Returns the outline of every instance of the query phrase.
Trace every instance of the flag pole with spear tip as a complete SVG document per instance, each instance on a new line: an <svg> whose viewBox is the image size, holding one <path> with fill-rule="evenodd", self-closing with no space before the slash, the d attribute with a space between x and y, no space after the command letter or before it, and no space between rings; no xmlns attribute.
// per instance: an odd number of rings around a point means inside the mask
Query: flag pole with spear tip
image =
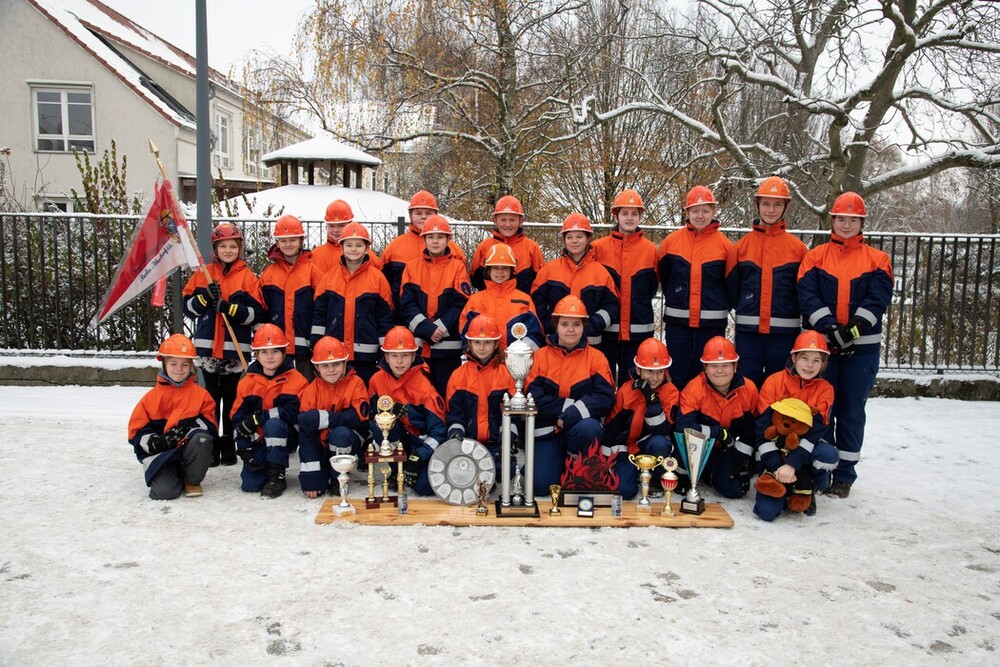
<svg viewBox="0 0 1000 667"><path fill-rule="evenodd" d="M184 231L178 230L179 233L186 233L199 263L199 267L208 283L212 283L213 279L203 259L202 255L189 226L180 224ZM248 366L232 325L225 313L219 312L234 345L235 350L244 371L246 371ZM165 183L169 182L165 167L160 157L158 148L150 138L148 146L156 161L163 179ZM181 209L171 188L170 194L172 204L179 215Z"/></svg>

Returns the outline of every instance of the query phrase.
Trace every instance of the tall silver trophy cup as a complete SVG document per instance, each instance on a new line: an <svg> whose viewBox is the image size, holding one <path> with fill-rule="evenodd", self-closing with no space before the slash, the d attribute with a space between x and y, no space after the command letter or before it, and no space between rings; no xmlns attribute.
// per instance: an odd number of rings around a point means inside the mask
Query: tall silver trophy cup
<svg viewBox="0 0 1000 667"><path fill-rule="evenodd" d="M534 436L536 409L533 398L523 392L525 381L531 369L533 351L530 345L523 340L527 333L527 327L522 323L516 323L511 328L511 334L515 339L506 350L506 366L515 383L515 392L513 396L505 395L502 413L501 444L501 496L496 502L496 512L498 517L525 516L539 516L538 506L533 497L534 471ZM512 416L524 416L525 428L525 455L524 496L512 502L511 461L512 457L511 434Z"/></svg>
<svg viewBox="0 0 1000 667"><path fill-rule="evenodd" d="M706 437L703 433L694 429L688 428L684 430L684 458L687 466L690 483L690 488L680 504L680 512L699 515L705 511L705 503L697 489L697 484L711 450Z"/></svg>
<svg viewBox="0 0 1000 667"><path fill-rule="evenodd" d="M338 478L340 488L341 502L333 508L334 513L338 516L350 515L355 513L355 509L348 500L348 492L349 474L355 467L357 463L358 457L353 455L342 454L330 456L330 463L332 468L339 473Z"/></svg>

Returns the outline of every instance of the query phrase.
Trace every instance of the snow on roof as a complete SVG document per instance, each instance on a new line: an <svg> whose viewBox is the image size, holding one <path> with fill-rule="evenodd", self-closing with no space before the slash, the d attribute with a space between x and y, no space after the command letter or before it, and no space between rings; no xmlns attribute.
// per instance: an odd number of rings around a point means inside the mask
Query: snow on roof
<svg viewBox="0 0 1000 667"><path fill-rule="evenodd" d="M196 62L193 57L96 0L28 0L41 12L152 106L177 125L195 128L194 115L172 98L135 65L105 41L120 42L153 59L192 78L196 76ZM213 69L209 74L214 82L238 94L235 85Z"/></svg>
<svg viewBox="0 0 1000 667"><path fill-rule="evenodd" d="M338 186L306 185L287 185L245 195L245 199L250 202L253 212L249 211L243 196L238 196L228 200L240 218L260 218L269 205L275 213L283 207L282 214L291 214L305 221L323 221L327 204L339 198L350 204L357 222L394 222L399 217L408 218L408 201L383 192Z"/></svg>
<svg viewBox="0 0 1000 667"><path fill-rule="evenodd" d="M360 150L328 137L319 136L267 153L262 157L262 161L269 166L284 160L330 160L360 164L368 166L377 167L381 165L382 161Z"/></svg>

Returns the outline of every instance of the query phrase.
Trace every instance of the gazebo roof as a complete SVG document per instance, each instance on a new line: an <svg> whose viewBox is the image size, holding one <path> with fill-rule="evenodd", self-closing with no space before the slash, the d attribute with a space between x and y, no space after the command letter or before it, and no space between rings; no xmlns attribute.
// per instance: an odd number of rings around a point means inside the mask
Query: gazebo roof
<svg viewBox="0 0 1000 667"><path fill-rule="evenodd" d="M382 161L360 150L328 137L315 137L305 141L270 152L264 155L262 159L265 165L270 166L286 161L294 160L307 161L332 161L351 164L358 164L371 167L377 167L381 165Z"/></svg>

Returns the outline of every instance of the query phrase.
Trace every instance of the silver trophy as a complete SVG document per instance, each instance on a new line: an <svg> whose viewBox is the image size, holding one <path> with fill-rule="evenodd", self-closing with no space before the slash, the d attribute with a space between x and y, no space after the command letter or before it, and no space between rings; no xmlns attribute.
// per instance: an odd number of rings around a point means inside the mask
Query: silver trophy
<svg viewBox="0 0 1000 667"><path fill-rule="evenodd" d="M705 434L692 428L685 428L684 433L684 441L681 448L681 453L686 463L690 484L690 488L680 504L680 512L699 515L705 511L705 502L697 490L697 483L711 452L711 447Z"/></svg>
<svg viewBox="0 0 1000 667"><path fill-rule="evenodd" d="M527 333L527 327L522 323L515 323L511 329L511 335L517 339L507 347L505 352L506 358L506 366L515 383L515 393L512 398L505 395L504 404L511 411L523 411L534 408L534 397L526 396L523 392L524 383L530 371L533 361L532 357L533 351L530 345L523 340Z"/></svg>
<svg viewBox="0 0 1000 667"><path fill-rule="evenodd" d="M530 516L539 517L539 511L533 495L534 473L534 438L536 409L533 397L523 394L524 384L533 364L531 346L523 340L527 333L527 326L519 321L511 327L511 334L516 340L509 345L506 351L506 367L515 384L515 392L513 396L505 394L502 409L501 444L501 492L496 504L496 517ZM523 485L515 459L514 466L517 471L516 488L512 491L511 469L512 465L512 445L511 441L512 421L513 416L523 417L525 430L525 460Z"/></svg>
<svg viewBox="0 0 1000 667"><path fill-rule="evenodd" d="M348 500L348 494L349 474L355 467L357 463L358 457L354 455L341 454L330 457L330 463L333 469L339 473L338 478L340 488L341 502L333 508L334 513L338 516L350 515L355 513L355 509Z"/></svg>

